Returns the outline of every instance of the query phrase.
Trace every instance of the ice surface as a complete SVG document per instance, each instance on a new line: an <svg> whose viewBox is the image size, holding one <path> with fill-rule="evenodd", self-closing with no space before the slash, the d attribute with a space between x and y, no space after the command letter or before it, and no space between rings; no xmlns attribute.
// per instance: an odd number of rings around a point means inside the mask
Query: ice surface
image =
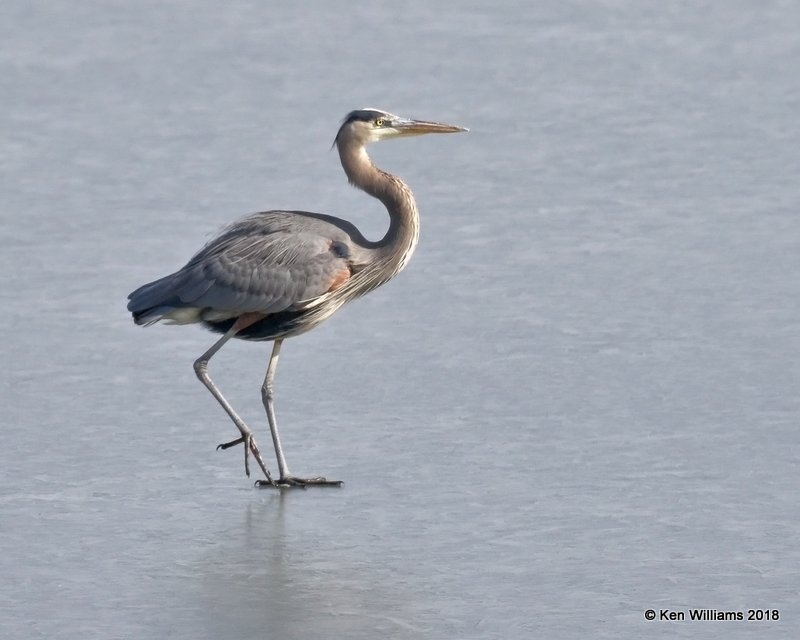
<svg viewBox="0 0 800 640"><path fill-rule="evenodd" d="M413 1L392 7L381 3L7 3L0 6L0 245L4 436L0 462L0 637L29 639L204 638L796 638L800 632L799 364L800 340L800 74L799 5L785 2L530 2L441 4ZM278 415L292 471L324 474L347 482L342 490L259 491L244 477L240 451L213 451L237 432L192 373L191 363L214 339L196 327L135 328L124 308L127 292L180 266L213 232L236 216L264 208L303 208L345 216L377 239L388 221L379 204L349 188L329 144L344 113L366 105L471 127L470 134L386 143L373 149L377 163L405 177L417 193L424 224L418 253L398 280L347 308L321 329L285 344L276 385ZM259 392L269 345L227 345L210 367L216 380L269 446ZM646 622L645 609L779 609L781 620L765 622Z"/></svg>

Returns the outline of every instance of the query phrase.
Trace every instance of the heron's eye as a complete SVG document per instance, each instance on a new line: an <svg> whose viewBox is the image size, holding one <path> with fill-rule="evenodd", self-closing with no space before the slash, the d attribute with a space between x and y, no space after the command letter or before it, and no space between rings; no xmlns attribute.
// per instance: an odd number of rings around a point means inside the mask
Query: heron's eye
<svg viewBox="0 0 800 640"><path fill-rule="evenodd" d="M377 127L381 127L384 126L385 122L385 119L381 118L377 118L374 123Z"/></svg>

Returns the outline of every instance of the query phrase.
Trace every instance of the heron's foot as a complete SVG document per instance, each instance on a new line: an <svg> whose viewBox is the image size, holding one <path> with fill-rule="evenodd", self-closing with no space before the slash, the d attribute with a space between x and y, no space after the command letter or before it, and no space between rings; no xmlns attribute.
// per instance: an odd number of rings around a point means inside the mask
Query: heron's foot
<svg viewBox="0 0 800 640"><path fill-rule="evenodd" d="M318 486L341 487L344 481L329 480L324 477L300 478L293 476L285 476L275 481L267 480L269 481L261 480L256 481L255 486L260 487L289 488L306 488L310 486Z"/></svg>
<svg viewBox="0 0 800 640"><path fill-rule="evenodd" d="M244 462L246 475L250 478L249 461L249 453L251 452L259 465L267 480L260 480L256 483L263 483L264 486L277 486L271 475L262 458L258 447L252 434L243 434L241 437L229 442L218 445L216 450L224 450L239 444L244 444Z"/></svg>

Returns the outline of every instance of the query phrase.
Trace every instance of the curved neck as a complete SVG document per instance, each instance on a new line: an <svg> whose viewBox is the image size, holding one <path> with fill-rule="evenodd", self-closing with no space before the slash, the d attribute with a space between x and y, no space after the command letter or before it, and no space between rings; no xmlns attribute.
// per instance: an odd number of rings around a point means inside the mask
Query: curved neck
<svg viewBox="0 0 800 640"><path fill-rule="evenodd" d="M390 217L390 226L385 236L371 247L376 253L379 263L389 271L387 280L398 273L409 260L416 246L419 235L419 215L414 197L409 187L399 178L377 168L372 162L362 144L354 143L338 144L338 149L343 168L351 184L380 200L385 205Z"/></svg>

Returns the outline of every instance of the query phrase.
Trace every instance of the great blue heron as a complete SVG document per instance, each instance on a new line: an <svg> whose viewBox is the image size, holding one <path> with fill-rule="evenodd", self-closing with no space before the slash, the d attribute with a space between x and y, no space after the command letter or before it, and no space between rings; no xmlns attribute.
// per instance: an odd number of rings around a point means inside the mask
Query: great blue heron
<svg viewBox="0 0 800 640"><path fill-rule="evenodd" d="M256 484L275 486L341 485L321 477L299 478L290 474L281 445L273 404L273 382L283 339L311 330L329 317L344 304L384 284L402 270L414 251L419 236L419 216L412 190L400 179L374 166L364 147L371 142L402 136L467 131L462 127L426 121L407 119L374 108L349 112L335 138L342 166L351 184L380 200L387 207L391 225L382 240L368 241L352 223L332 216L300 211L269 211L249 215L231 224L205 246L181 270L132 291L127 307L137 325L149 325L162 320L177 324L200 323L223 336L193 364L198 377L225 410L241 433L241 438L218 446L223 449L243 443L246 472L249 477L248 452L252 452L267 479ZM227 341L233 338L274 342L262 389L262 398L268 418L280 475L276 483L264 462L251 430L235 411L208 375L207 363Z"/></svg>

